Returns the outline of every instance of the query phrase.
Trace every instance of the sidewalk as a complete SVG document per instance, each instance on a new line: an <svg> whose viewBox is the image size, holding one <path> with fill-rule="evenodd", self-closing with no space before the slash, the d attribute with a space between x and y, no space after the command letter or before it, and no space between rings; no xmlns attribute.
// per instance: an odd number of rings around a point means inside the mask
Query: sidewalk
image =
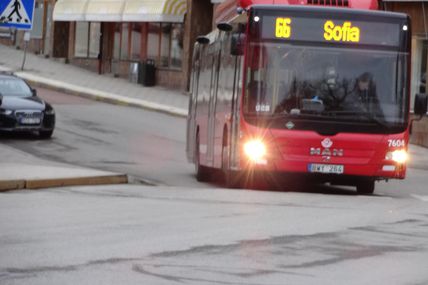
<svg viewBox="0 0 428 285"><path fill-rule="evenodd" d="M0 45L0 71L14 71L16 75L26 80L33 85L38 86L45 87L105 102L144 108L183 117L187 116L188 97L182 92L167 89L160 87L145 87L136 83L132 83L122 78L115 78L105 75L99 75L93 72L81 68L66 64L29 53L27 55L24 71L20 71L24 54L22 50L17 50L14 48Z"/></svg>
<svg viewBox="0 0 428 285"><path fill-rule="evenodd" d="M128 179L127 175L123 174L95 170L93 169L78 167L72 165L44 160L27 153L15 149L5 145L0 142L0 192L4 191L24 189L35 189L66 186L83 185L123 184L128 183Z"/></svg>

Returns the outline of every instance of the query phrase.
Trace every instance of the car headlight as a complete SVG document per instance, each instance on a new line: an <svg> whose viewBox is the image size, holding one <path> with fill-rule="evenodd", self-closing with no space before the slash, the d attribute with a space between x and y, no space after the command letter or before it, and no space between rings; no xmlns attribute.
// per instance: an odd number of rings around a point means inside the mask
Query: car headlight
<svg viewBox="0 0 428 285"><path fill-rule="evenodd" d="M409 157L407 151L403 149L399 150L397 150L390 152L387 153L385 158L388 160L391 160L397 163L402 164L406 163Z"/></svg>
<svg viewBox="0 0 428 285"><path fill-rule="evenodd" d="M0 114L7 115L11 115L13 112L13 110L10 110L0 109Z"/></svg>
<svg viewBox="0 0 428 285"><path fill-rule="evenodd" d="M246 156L250 159L250 161L257 163L262 163L266 162L266 157L265 159L266 153L267 153L265 144L260 140L254 139L256 140L251 140L247 141L244 145L244 152Z"/></svg>
<svg viewBox="0 0 428 285"><path fill-rule="evenodd" d="M55 113L54 109L49 109L51 110L45 110L45 114L48 115L54 115Z"/></svg>

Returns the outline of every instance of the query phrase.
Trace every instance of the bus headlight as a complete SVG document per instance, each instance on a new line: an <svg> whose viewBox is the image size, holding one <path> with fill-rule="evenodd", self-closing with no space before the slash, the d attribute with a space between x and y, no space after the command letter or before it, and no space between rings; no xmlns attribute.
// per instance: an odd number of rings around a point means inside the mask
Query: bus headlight
<svg viewBox="0 0 428 285"><path fill-rule="evenodd" d="M408 159L408 154L406 150L394 150L396 151L389 152L387 153L385 158L388 160L391 160L397 163L402 164L406 163Z"/></svg>
<svg viewBox="0 0 428 285"><path fill-rule="evenodd" d="M266 153L267 153L265 144L260 140L254 139L256 140L251 140L246 142L244 145L244 152L247 157L253 162L257 163L261 163L265 164L266 162L266 157L265 159Z"/></svg>

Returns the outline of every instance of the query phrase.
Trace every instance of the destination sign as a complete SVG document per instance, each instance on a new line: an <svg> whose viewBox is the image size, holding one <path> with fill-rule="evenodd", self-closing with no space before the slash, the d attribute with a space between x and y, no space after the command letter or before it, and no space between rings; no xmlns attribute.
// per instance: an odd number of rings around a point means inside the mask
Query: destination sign
<svg viewBox="0 0 428 285"><path fill-rule="evenodd" d="M316 42L354 44L390 46L399 46L402 28L399 23L377 22L368 22L339 19L334 19L324 18L326 19L286 16L268 16L262 17L261 38L267 40L272 39L276 40Z"/></svg>

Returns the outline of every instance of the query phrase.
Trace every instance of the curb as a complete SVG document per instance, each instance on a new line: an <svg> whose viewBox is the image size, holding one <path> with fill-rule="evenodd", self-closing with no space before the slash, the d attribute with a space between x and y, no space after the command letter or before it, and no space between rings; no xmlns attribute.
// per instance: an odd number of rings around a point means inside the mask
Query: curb
<svg viewBox="0 0 428 285"><path fill-rule="evenodd" d="M98 176L86 177L66 178L44 179L15 180L10 180L0 181L0 192L3 192L17 190L31 190L51 188L59 187L72 186L82 186L103 185L124 184L128 184L128 176L119 174L117 175Z"/></svg>
<svg viewBox="0 0 428 285"><path fill-rule="evenodd" d="M31 85L69 94L101 102L117 105L135 107L159 112L183 118L187 117L188 110L174 107L139 99L129 98L122 96L93 89L78 86L42 77L24 72L14 72L15 75L25 80Z"/></svg>
<svg viewBox="0 0 428 285"><path fill-rule="evenodd" d="M26 182L25 180L10 180L8 181L0 181L0 192L4 192L6 191L23 189L25 188Z"/></svg>

